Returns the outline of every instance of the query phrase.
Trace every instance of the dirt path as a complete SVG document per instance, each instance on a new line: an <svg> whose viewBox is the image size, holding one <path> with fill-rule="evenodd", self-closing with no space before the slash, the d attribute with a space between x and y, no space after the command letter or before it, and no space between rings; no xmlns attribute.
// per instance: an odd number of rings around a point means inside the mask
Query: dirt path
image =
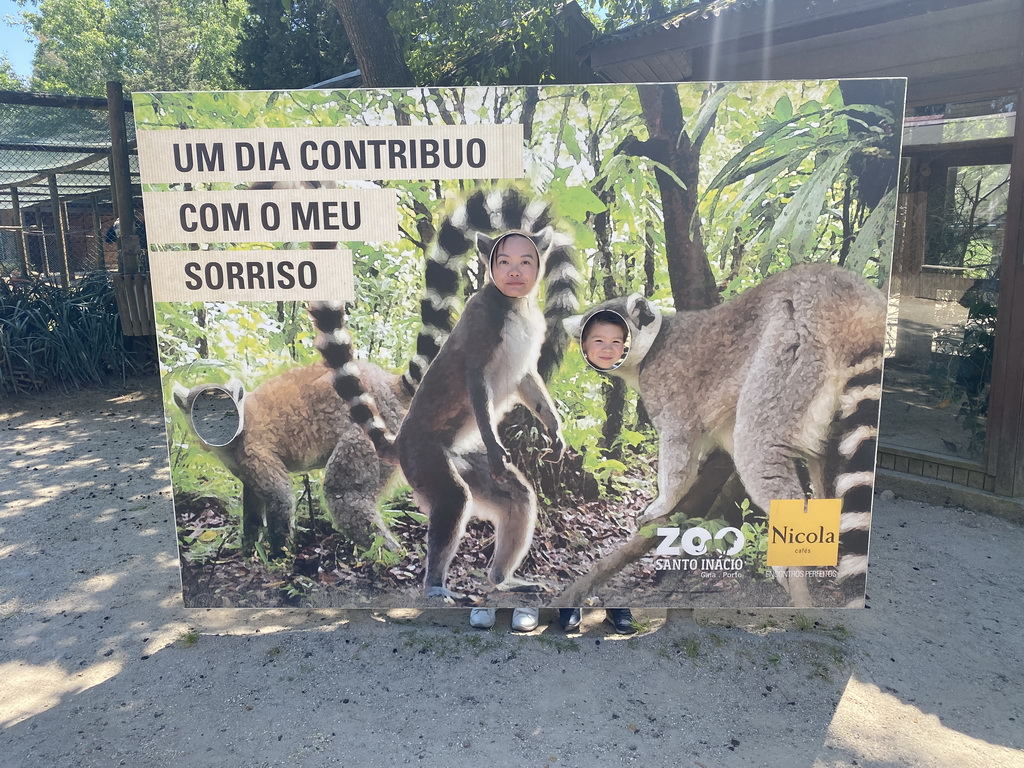
<svg viewBox="0 0 1024 768"><path fill-rule="evenodd" d="M127 391L110 390L20 399L0 406L0 768L131 766L135 768L325 766L644 766L804 768L1024 768L1024 556L1024 529L987 516L899 500L877 501L867 611L739 611L641 612L650 628L631 640L607 634L596 611L585 615L584 634L567 638L554 626L522 637L509 633L507 613L491 633L469 630L463 610L427 612L187 610L181 606L160 404L154 380Z"/></svg>

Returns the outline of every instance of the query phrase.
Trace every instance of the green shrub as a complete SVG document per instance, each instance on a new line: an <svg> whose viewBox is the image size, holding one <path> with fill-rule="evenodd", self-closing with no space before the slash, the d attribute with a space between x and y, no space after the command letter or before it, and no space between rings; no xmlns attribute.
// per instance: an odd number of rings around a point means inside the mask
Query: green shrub
<svg viewBox="0 0 1024 768"><path fill-rule="evenodd" d="M113 375L122 378L151 369L153 356L150 343L130 341L122 334L114 293L109 277L104 273L91 273L73 282L68 288L54 286L40 279L0 281L0 394L10 394L47 389L56 385L75 388L100 383Z"/></svg>

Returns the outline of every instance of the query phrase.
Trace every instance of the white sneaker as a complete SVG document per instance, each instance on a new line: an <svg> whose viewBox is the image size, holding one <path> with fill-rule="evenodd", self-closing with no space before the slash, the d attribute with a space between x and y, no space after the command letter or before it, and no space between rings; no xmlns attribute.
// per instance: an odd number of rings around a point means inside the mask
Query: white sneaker
<svg viewBox="0 0 1024 768"><path fill-rule="evenodd" d="M539 624L539 609L535 608L516 608L513 612L511 623L512 630L518 632L530 632L537 628Z"/></svg>
<svg viewBox="0 0 1024 768"><path fill-rule="evenodd" d="M472 608L470 615L470 626L474 628L489 629L493 627L495 620L496 610L493 608Z"/></svg>

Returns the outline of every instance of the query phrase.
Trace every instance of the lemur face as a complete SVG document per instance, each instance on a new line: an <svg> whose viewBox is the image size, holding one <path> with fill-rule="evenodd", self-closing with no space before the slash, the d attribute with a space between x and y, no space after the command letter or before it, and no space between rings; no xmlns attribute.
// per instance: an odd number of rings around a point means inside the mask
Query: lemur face
<svg viewBox="0 0 1024 768"><path fill-rule="evenodd" d="M611 366L592 363L599 371L626 379L627 383L636 386L635 380L641 363L660 332L662 323L662 315L659 309L639 294L633 294L627 297L622 297L609 300L588 310L585 314L568 317L563 322L563 326L572 337L583 343L583 330L588 327L589 321L598 313L611 311L624 320L627 327L628 350L624 358L619 357Z"/></svg>

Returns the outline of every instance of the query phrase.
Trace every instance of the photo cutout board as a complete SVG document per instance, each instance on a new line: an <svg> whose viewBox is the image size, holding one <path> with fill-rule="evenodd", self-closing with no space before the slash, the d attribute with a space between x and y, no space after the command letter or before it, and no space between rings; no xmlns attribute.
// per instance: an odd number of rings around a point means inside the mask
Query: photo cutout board
<svg viewBox="0 0 1024 768"><path fill-rule="evenodd" d="M841 607L863 605L905 80L870 80L135 94L134 102L184 601L189 607L570 607Z"/></svg>

